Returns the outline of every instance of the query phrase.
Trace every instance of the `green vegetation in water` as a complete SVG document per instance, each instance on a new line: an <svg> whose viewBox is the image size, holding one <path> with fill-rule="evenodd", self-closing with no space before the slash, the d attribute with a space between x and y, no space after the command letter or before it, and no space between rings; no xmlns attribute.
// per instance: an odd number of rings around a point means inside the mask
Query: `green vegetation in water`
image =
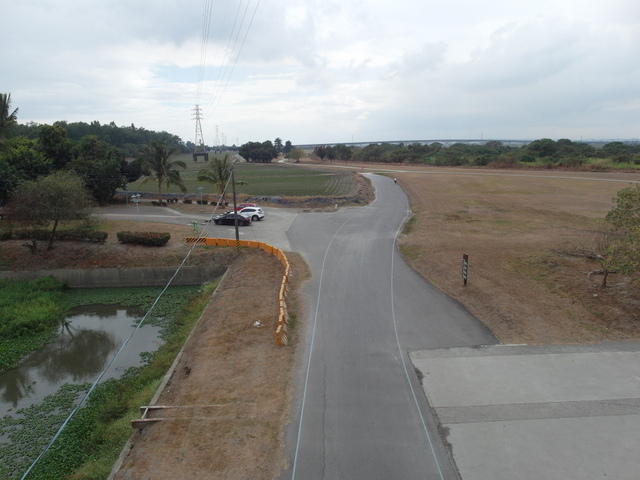
<svg viewBox="0 0 640 480"><path fill-rule="evenodd" d="M150 324L161 328L161 337L164 339L172 327L171 314L175 313L176 305L180 305L197 293L201 286L174 286L167 289L154 306L154 303L162 291L163 287L125 287L67 290L64 299L67 311L73 307L96 304L109 305L117 304L127 307L139 306L143 311L148 312L145 324ZM153 306L153 310L149 310Z"/></svg>
<svg viewBox="0 0 640 480"><path fill-rule="evenodd" d="M42 278L34 281L20 281L0 280L0 371L14 367L21 358L31 351L41 347L46 343L66 314L63 304L63 285L52 278Z"/></svg>
<svg viewBox="0 0 640 480"><path fill-rule="evenodd" d="M149 354L145 365L129 369L122 378L105 381L97 386L86 403L75 415L52 446L29 474L28 480L89 479L106 479L131 433L130 419L139 418L139 407L149 403L207 304L219 282L215 281L199 287L172 288L165 292L166 300L158 303L154 321L160 321L163 327L165 342L157 351ZM19 479L43 449L75 406L89 386L65 385L54 395L47 397L42 404L19 410L15 419L7 416L0 420L0 440L9 439L10 443L0 441L0 457L4 459L0 467L0 478L8 480ZM132 291L145 289L96 289L73 292L78 295L70 295L69 304L83 305L85 301L102 304L135 302L129 295ZM152 297L151 293L145 295L137 293L135 301ZM127 298L121 297L113 290L120 290Z"/></svg>

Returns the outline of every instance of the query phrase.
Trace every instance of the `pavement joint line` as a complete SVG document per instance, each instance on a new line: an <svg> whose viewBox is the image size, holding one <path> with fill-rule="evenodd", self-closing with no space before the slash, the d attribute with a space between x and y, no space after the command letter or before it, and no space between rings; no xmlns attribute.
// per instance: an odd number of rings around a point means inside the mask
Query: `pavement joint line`
<svg viewBox="0 0 640 480"><path fill-rule="evenodd" d="M630 415L640 415L640 398L628 398L622 399L594 400L521 404L482 405L474 406L439 407L435 409L441 423L446 425L465 423L501 422L523 420L538 420L568 418L595 417Z"/></svg>
<svg viewBox="0 0 640 480"><path fill-rule="evenodd" d="M640 352L640 343L634 342L612 342L608 343L603 343L587 345L483 345L472 347L457 347L438 349L421 349L410 352L410 359L415 360L438 358L452 358L492 356L535 355L569 354L574 353Z"/></svg>

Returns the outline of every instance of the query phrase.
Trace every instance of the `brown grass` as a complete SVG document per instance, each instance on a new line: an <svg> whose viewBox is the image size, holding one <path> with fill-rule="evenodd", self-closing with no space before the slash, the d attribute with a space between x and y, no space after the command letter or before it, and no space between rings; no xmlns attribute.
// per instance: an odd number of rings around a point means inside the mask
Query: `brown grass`
<svg viewBox="0 0 640 480"><path fill-rule="evenodd" d="M165 419L133 434L131 441L132 447L114 479L137 478L171 479L180 478L221 479L273 479L285 465L282 427L287 421L295 349L291 347L276 347L274 337L278 311L277 292L283 273L282 265L274 258L260 251L246 251L229 269L187 342L169 383L159 396L158 405L174 407L152 414ZM295 290L306 274L306 267L298 255L290 255L294 273L294 290L290 295L290 307L294 312L299 301Z"/></svg>
<svg viewBox="0 0 640 480"><path fill-rule="evenodd" d="M512 176L461 175L461 170L440 172L432 170L412 173L392 173L410 196L415 215L409 230L400 240L400 246L410 264L427 279L464 304L504 343L550 344L557 343L585 343L609 340L640 339L639 288L628 277L616 276L608 288L600 288L601 277L586 275L599 267L595 260L564 254L576 250L593 250L596 233L616 194L625 184L586 179L582 180ZM461 258L464 253L469 254L469 278L467 287L462 287Z"/></svg>

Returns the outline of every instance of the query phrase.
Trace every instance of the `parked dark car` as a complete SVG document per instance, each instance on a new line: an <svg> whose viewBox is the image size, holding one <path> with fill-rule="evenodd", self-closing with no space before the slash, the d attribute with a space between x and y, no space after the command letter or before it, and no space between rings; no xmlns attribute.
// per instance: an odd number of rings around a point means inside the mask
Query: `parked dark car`
<svg viewBox="0 0 640 480"><path fill-rule="evenodd" d="M219 216L214 219L214 223L217 225L235 225L235 218L238 217L238 226L246 226L251 225L251 218L242 215L237 213L231 212L232 213L227 213Z"/></svg>

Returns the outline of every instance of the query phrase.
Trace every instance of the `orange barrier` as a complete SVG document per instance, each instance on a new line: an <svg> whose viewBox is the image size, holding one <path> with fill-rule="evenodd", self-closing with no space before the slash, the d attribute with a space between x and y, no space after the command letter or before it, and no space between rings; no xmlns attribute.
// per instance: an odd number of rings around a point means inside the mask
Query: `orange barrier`
<svg viewBox="0 0 640 480"><path fill-rule="evenodd" d="M187 237L185 243L209 246L228 247L235 247L258 248L274 256L281 262L285 269L281 286L278 297L279 303L279 309L278 326L275 333L275 340L277 345L282 346L288 345L287 327L288 323L288 315L286 303L286 295L288 291L287 285L290 281L291 267L283 251L264 242L241 240L218 238L194 237Z"/></svg>

